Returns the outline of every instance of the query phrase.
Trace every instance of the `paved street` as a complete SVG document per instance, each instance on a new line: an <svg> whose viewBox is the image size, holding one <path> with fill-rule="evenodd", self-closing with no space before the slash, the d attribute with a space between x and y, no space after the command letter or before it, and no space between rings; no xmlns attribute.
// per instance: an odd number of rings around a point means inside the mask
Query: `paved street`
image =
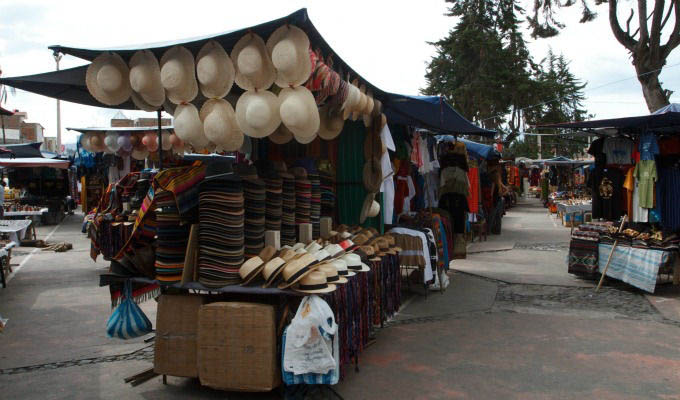
<svg viewBox="0 0 680 400"><path fill-rule="evenodd" d="M377 342L362 354L358 373L351 371L335 389L343 399L494 399L503 398L526 399L680 399L680 320L677 316L679 291L663 285L654 297L615 282L594 295L592 282L582 281L567 274L565 260L570 231L549 218L537 202L531 200L509 211L503 221L503 234L471 245L467 260L454 260L450 286L444 294L409 295L398 317L377 333ZM17 249L12 263L20 265L6 289L0 289L0 315L10 319L4 333L0 335L0 387L2 398L33 399L115 398L138 399L212 398L247 399L281 398L276 394L229 394L200 387L194 379L170 378L166 387L158 377L135 388L125 384L123 378L151 366L152 349L140 339L127 342L107 338L103 329L111 310L107 288L99 288L97 275L107 267L102 261L95 263L89 258L89 242L80 232L81 216L71 216L58 227L40 227L39 238L74 243L74 251L58 253L22 248ZM150 319L155 321L155 301L141 304ZM334 398L327 390L309 397L314 398Z"/></svg>

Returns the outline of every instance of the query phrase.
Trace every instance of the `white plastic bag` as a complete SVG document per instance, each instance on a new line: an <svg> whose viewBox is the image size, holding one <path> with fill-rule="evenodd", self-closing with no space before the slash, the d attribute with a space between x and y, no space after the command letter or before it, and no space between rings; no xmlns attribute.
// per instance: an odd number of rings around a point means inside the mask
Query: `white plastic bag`
<svg viewBox="0 0 680 400"><path fill-rule="evenodd" d="M287 330L283 364L284 370L298 375L309 373L325 374L338 366L333 354L334 341L336 346L338 341L337 337L338 329L332 311L326 302L316 295L304 297L299 307L296 314Z"/></svg>

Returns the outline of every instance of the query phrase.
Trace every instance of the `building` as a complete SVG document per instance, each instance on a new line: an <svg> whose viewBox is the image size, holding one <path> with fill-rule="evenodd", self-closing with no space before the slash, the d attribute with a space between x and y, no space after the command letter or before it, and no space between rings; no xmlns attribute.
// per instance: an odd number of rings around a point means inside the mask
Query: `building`
<svg viewBox="0 0 680 400"><path fill-rule="evenodd" d="M34 142L43 142L45 129L40 123L27 121L28 117L27 112L15 111L14 115L8 116L3 116L0 126L2 128L0 132L0 144L14 144Z"/></svg>
<svg viewBox="0 0 680 400"><path fill-rule="evenodd" d="M133 120L128 118L120 111L118 111L111 120L110 125L112 127L152 127L157 126L158 122L156 118L137 118ZM173 123L170 118L161 118L161 126L169 126Z"/></svg>

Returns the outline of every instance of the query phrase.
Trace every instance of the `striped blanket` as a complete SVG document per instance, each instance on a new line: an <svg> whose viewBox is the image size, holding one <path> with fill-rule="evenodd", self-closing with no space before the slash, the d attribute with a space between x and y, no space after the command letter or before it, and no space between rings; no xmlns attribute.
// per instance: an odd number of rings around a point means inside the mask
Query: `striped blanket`
<svg viewBox="0 0 680 400"><path fill-rule="evenodd" d="M670 253L666 251L659 250L635 248L628 246L617 246L615 250L608 268L606 275L613 278L620 280L650 293L654 293L659 269L669 261ZM599 246L599 264L603 270L613 245L600 243Z"/></svg>

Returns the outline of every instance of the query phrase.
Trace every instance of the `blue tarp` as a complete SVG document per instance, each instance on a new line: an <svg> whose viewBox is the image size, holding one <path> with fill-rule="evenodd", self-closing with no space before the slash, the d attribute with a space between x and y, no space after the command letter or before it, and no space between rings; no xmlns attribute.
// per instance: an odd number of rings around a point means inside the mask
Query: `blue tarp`
<svg viewBox="0 0 680 400"><path fill-rule="evenodd" d="M487 160L494 159L499 159L502 155L492 146L479 143L469 140L462 138L458 138L457 141L463 142L465 145L469 155L474 158ZM452 142L456 140L455 136L446 135L436 137L439 141Z"/></svg>
<svg viewBox="0 0 680 400"><path fill-rule="evenodd" d="M438 96L405 96L384 91L369 83L340 58L322 37L310 20L306 9L301 9L288 16L254 26L210 36L170 42L102 49L86 49L57 45L48 47L53 51L71 55L90 61L94 60L99 54L109 51L118 53L124 60L129 60L136 51L142 49L149 49L160 59L163 53L172 46L181 44L195 55L208 40L215 40L230 52L236 42L249 31L255 32L266 40L275 29L286 23L294 24L306 32L314 48L320 49L325 56L332 56L334 70L344 77L357 78L373 91L374 97L382 102L384 111L390 123L404 124L449 134L474 134L486 136L493 136L495 132L480 128L469 122ZM0 83L39 94L81 104L102 107L109 107L100 103L88 93L85 83L85 74L87 65L69 69L41 74L0 79ZM126 109L136 109L132 101L111 108ZM194 102L199 107L204 100L200 95ZM233 90L237 95L242 91L235 85Z"/></svg>

